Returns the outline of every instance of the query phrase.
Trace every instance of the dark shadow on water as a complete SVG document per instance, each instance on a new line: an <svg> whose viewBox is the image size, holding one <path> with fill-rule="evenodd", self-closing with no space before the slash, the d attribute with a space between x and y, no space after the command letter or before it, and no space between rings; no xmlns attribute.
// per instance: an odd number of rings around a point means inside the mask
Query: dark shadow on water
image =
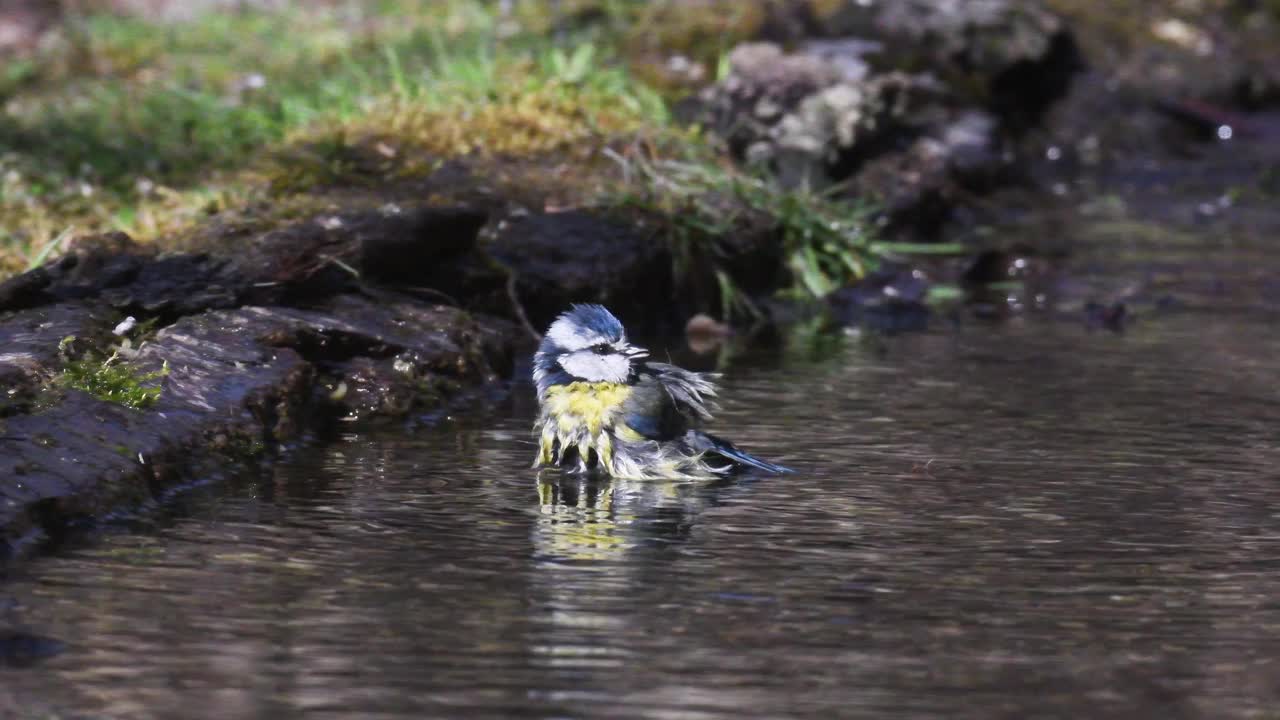
<svg viewBox="0 0 1280 720"><path fill-rule="evenodd" d="M67 647L62 641L20 630L0 630L0 668L29 668L47 659L61 654Z"/></svg>

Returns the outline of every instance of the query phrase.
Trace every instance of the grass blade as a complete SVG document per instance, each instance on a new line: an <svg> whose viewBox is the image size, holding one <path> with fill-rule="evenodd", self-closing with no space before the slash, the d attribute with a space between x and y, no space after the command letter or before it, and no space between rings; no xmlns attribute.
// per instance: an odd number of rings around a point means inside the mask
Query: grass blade
<svg viewBox="0 0 1280 720"><path fill-rule="evenodd" d="M957 255L966 253L969 249L961 243L912 243L890 242L876 242L870 244L871 252L882 255L892 254L905 255Z"/></svg>
<svg viewBox="0 0 1280 720"><path fill-rule="evenodd" d="M35 269L43 265L54 251L63 245L72 235L74 231L74 227L66 227L61 233L46 244L35 257L30 260L27 267L28 271Z"/></svg>

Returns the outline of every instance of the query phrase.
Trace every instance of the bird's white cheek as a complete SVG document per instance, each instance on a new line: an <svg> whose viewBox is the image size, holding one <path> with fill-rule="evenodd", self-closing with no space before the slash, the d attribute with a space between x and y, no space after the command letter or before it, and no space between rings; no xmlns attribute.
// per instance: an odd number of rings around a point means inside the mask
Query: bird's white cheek
<svg viewBox="0 0 1280 720"><path fill-rule="evenodd" d="M602 356L591 353L573 353L559 359L559 363L564 370L575 377L594 382L621 382L625 380L629 371L629 361L624 357L613 355Z"/></svg>
<svg viewBox="0 0 1280 720"><path fill-rule="evenodd" d="M592 381L598 381L603 369L599 365L598 358L593 355L584 355L577 353L573 353L560 358L559 363L564 370L574 377Z"/></svg>
<svg viewBox="0 0 1280 720"><path fill-rule="evenodd" d="M619 355L612 355L608 357L611 374L610 380L614 382L622 382L626 380L630 372L630 361L626 357Z"/></svg>

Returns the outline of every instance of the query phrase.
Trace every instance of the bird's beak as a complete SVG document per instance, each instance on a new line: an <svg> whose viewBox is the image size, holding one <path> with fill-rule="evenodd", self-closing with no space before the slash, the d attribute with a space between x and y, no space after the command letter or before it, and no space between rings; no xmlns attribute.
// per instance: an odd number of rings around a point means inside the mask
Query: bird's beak
<svg viewBox="0 0 1280 720"><path fill-rule="evenodd" d="M625 352L626 356L630 359L640 359L649 357L649 352L643 348L633 346L628 348Z"/></svg>

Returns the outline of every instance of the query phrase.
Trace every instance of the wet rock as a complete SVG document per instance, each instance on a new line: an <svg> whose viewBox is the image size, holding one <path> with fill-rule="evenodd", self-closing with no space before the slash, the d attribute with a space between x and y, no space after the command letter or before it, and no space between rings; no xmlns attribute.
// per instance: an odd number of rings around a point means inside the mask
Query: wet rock
<svg viewBox="0 0 1280 720"><path fill-rule="evenodd" d="M65 339L72 336L91 343L104 337L103 330L114 317L108 308L79 302L71 302L16 314L0 314L0 418L26 411L35 400L41 387L57 370L60 364L59 344Z"/></svg>
<svg viewBox="0 0 1280 720"><path fill-rule="evenodd" d="M1042 147L1052 149L1056 161L1035 169L1045 174L1044 184L1060 188L1087 187L1100 195L1143 183L1134 179L1140 168L1181 166L1162 181L1178 187L1202 172L1183 169L1191 157L1221 167L1208 172L1250 174L1244 164L1275 141L1276 134L1267 127L1266 111L1280 103L1280 56L1275 51L1275 39L1280 29L1280 17L1264 3L1240 2L1236 3L1197 3L1165 7L1154 3L1143 11L1117 15L1099 6L1078 5L1068 16L1091 63L1064 101L1056 105L1044 120L1048 136ZM1225 159L1235 153L1239 160Z"/></svg>
<svg viewBox="0 0 1280 720"><path fill-rule="evenodd" d="M288 323L264 338L273 346L294 348L311 361L328 380L328 400L338 406L347 418L406 415L415 408L435 404L464 384L491 382L510 373L514 359L510 339L518 336L514 326L491 317L480 323L463 311L445 306L425 306L409 299L382 299L379 303L355 296L339 296L320 310L274 310L274 316Z"/></svg>
<svg viewBox="0 0 1280 720"><path fill-rule="evenodd" d="M122 232L79 238L67 255L51 265L12 279L0 288L0 311L32 308L70 301L91 301L123 313L162 318L167 321L208 309L232 307L245 299L252 286L252 278L239 276L228 261L205 254L178 254L158 258L151 250L138 245Z"/></svg>
<svg viewBox="0 0 1280 720"><path fill-rule="evenodd" d="M983 111L971 110L962 113L891 152L883 153L865 162L857 173L846 181L848 194L874 204L879 210L880 231L885 235L926 242L936 239L957 217L966 217L964 209L976 195L992 192L1008 185L1017 178L1017 170L1005 154L1005 147L995 117Z"/></svg>
<svg viewBox="0 0 1280 720"><path fill-rule="evenodd" d="M961 281L967 286L973 287L1013 281L1023 281L1034 280L1050 271L1047 260L1037 257L1034 249L1027 244L1017 244L1006 249L988 249L975 256L961 274Z"/></svg>
<svg viewBox="0 0 1280 720"><path fill-rule="evenodd" d="M1009 164L1002 155L997 118L989 113L977 110L964 112L942 127L937 137L947 158L948 169L959 185L972 190L983 191L995 188L1008 178Z"/></svg>
<svg viewBox="0 0 1280 720"><path fill-rule="evenodd" d="M619 317L630 327L650 327L665 314L661 309L672 305L671 255L664 243L655 241L648 231L631 223L583 211L534 213L502 221L484 247L492 258L513 274L516 295L535 327L544 327L571 302L599 302L619 308Z"/></svg>
<svg viewBox="0 0 1280 720"><path fill-rule="evenodd" d="M887 334L926 330L932 313L925 301L930 284L921 272L905 269L886 269L872 274L853 286L836 291L827 297L827 304L835 320L847 327L859 327Z"/></svg>
<svg viewBox="0 0 1280 720"><path fill-rule="evenodd" d="M805 25L823 37L796 43L792 53L770 43L743 44L730 53L728 77L701 92L692 114L727 140L730 149L744 164L772 171L786 187L822 188L839 184L853 197L871 200L884 209L883 231L927 242L956 216L950 211L977 193L988 193L1018 177L1011 142L1040 120L1049 105L1064 95L1080 63L1073 37L1061 19L1038 4L1003 0L943 3L908 0L889 2L850 1L823 4Z"/></svg>
<svg viewBox="0 0 1280 720"><path fill-rule="evenodd" d="M359 268L364 276L380 282L396 285L413 285L436 288L446 291L459 289L453 276L460 263L455 262L476 250L480 232L489 219L488 213L478 209L460 206L440 208L422 208L383 214L381 222L371 223L363 230L358 223L354 231L360 235Z"/></svg>
<svg viewBox="0 0 1280 720"><path fill-rule="evenodd" d="M832 64L814 56L784 54L780 47L771 43L751 43L734 48L729 57L730 73L725 79L702 94L702 101L711 126L729 141L731 149L739 155L746 155L751 146L769 136L769 130L806 98L840 81L840 73Z"/></svg>
<svg viewBox="0 0 1280 720"><path fill-rule="evenodd" d="M831 45L813 46L814 55L786 54L777 46L765 42L740 46L730 55L730 74L720 83L704 91L701 98L708 124L728 140L732 151L749 164L774 169L787 186L822 186L847 176L862 160L879 152L923 121L929 103L924 99L940 89L928 80L897 73L868 77L856 69L856 62L833 63Z"/></svg>
<svg viewBox="0 0 1280 720"><path fill-rule="evenodd" d="M927 100L938 88L926 80L896 73L872 77L856 83L842 82L823 89L805 98L794 112L786 114L770 131L768 138L749 147L750 161L772 165L786 187L824 187L857 171L866 159L895 149L918 133L926 120Z"/></svg>
<svg viewBox="0 0 1280 720"><path fill-rule="evenodd" d="M950 159L945 145L932 138L924 138L914 142L903 152L883 155L867 163L859 174L850 180L850 192L858 197L875 203L879 211L880 226L883 233L890 236L927 240L935 237L951 216L961 191L950 175Z"/></svg>
<svg viewBox="0 0 1280 720"><path fill-rule="evenodd" d="M1127 308L1124 303L1118 302L1107 304L1096 302L1090 302L1085 305L1084 312L1085 326L1091 330L1105 329L1115 333L1123 332L1129 319Z"/></svg>
<svg viewBox="0 0 1280 720"><path fill-rule="evenodd" d="M346 292L364 283L432 288L449 295L464 289L460 282L476 248L479 232L488 219L486 211L465 207L402 206L392 204L379 209L318 216L265 233L237 245L242 252L231 258L237 275L250 279L259 292L256 297L289 303Z"/></svg>
<svg viewBox="0 0 1280 720"><path fill-rule="evenodd" d="M1035 122L1046 107L1067 91L1072 74L1079 69L1080 59L1074 38L1064 21L1038 3L1015 0L974 0L967 2L934 2L930 0L895 0L888 2L847 1L838 4L823 20L822 27L827 34L877 39L884 50L872 56L876 67L935 74L968 102L981 102L1009 123L1024 127Z"/></svg>
<svg viewBox="0 0 1280 720"><path fill-rule="evenodd" d="M801 56L816 59L831 67L838 75L839 79L844 82L856 83L865 79L874 72L869 58L883 51L884 47L882 42L852 37L810 40L801 44Z"/></svg>
<svg viewBox="0 0 1280 720"><path fill-rule="evenodd" d="M355 290L369 282L436 291L436 300L472 290L465 280L476 273L493 283L497 274L477 257L477 235L489 216L484 212L467 208L421 207L321 216L233 242L236 252L191 252L158 256L120 233L81 238L67 255L51 266L0 283L0 311L30 308L68 300L95 300L123 313L166 323L207 310L232 308L245 304L271 305L304 303Z"/></svg>
<svg viewBox="0 0 1280 720"><path fill-rule="evenodd" d="M53 282L50 273L44 268L38 268L32 271L10 278L0 283L0 309L17 310L40 305L49 301L50 297L44 290Z"/></svg>
<svg viewBox="0 0 1280 720"><path fill-rule="evenodd" d="M333 365L332 371L335 377L324 386L329 390L326 400L342 408L342 414L347 418L357 419L377 416L400 417L407 415L420 400L431 400L436 398L422 398L424 389L405 366L394 360L376 359L365 357L359 357Z"/></svg>
<svg viewBox="0 0 1280 720"><path fill-rule="evenodd" d="M880 210L881 229L885 234L925 241L935 238L954 216L954 210L974 194L996 190L1013 179L1013 169L1004 155L996 120L987 112L972 110L960 114L948 122L915 139L896 152L882 154L865 163L858 174L848 180L849 194L873 202Z"/></svg>
<svg viewBox="0 0 1280 720"><path fill-rule="evenodd" d="M140 372L169 367L156 406L139 412L73 390L47 410L7 417L3 434L26 439L9 443L0 459L0 476L15 478L0 489L0 529L10 546L32 530L53 534L79 517L95 517L107 510L143 504L208 461L226 454L228 446L251 447L291 440L342 410L360 416L376 412L407 413L428 383L436 400L461 383L482 383L510 370L511 329L499 321L478 320L459 309L413 302L381 303L346 295L314 309L251 307L208 311L180 319L157 333L137 354ZM415 392L402 403L356 404L362 379L374 376L365 370L383 365L412 380ZM348 378L357 389L347 404L316 397L316 377ZM66 323L92 321L82 314L69 313ZM24 318L21 314L8 320L9 325ZM52 362L47 354L34 362Z"/></svg>
<svg viewBox="0 0 1280 720"><path fill-rule="evenodd" d="M231 433L251 443L290 436L306 400L312 367L296 353L255 344L249 331L251 317L213 313L166 329L142 350L143 368L155 369L168 360L172 372L164 381L164 391L154 408L140 412L69 389L51 408L6 419L6 432L29 440L12 444L0 458L0 475L14 480L0 488L0 537L11 547L32 530L55 535L78 518L96 516L106 511L145 502L208 456L207 438ZM223 329L215 344L213 326Z"/></svg>
<svg viewBox="0 0 1280 720"><path fill-rule="evenodd" d="M740 48L727 80L703 92L702 101L712 126L727 138L745 164L770 169L786 187L820 188L845 182L849 195L876 203L883 211L883 229L889 234L905 234L921 240L931 239L950 217L950 209L968 193L986 191L1003 183L1009 176L998 117L979 108L957 108L950 90L928 76L891 72L860 77L853 71L836 72L813 57L783 55L776 47L757 44Z"/></svg>
<svg viewBox="0 0 1280 720"><path fill-rule="evenodd" d="M1075 20L1091 56L1106 57L1108 62L1095 68L1122 85L1149 98L1195 99L1246 111L1259 110L1280 100L1280 63L1274 50L1274 40L1280 28L1280 14L1256 2L1198 4L1183 8L1160 8L1128 22L1129 35L1119 44L1105 29L1108 17L1077 11Z"/></svg>
<svg viewBox="0 0 1280 720"><path fill-rule="evenodd" d="M464 385L488 382L510 371L516 334L508 323L388 290L362 286L348 273L338 295L316 295L315 273L287 274L283 268L253 264L274 252L280 257L288 234L259 239L254 251L233 260L194 252L156 258L119 235L85 242L66 260L7 287L35 288L9 294L10 305L0 315L0 375L9 393L0 399L1 477L14 479L0 486L0 542L12 551L24 538L56 535L81 520L150 502L178 482L220 471L230 457L295 439L337 416L398 415L439 402ZM139 375L168 368L157 403L147 410L134 410L70 389L51 392L49 382L65 361L61 340L75 335L74 357L91 348L104 358L122 340L111 332L128 313L162 326L129 355ZM436 252L470 251L464 239L453 245L423 230L441 225L414 215L380 234L354 223L357 231L340 239L320 238L334 247L362 249L373 268L409 238L387 239L396 231L417 230L417 242L432 242ZM316 249L313 232L299 230L295 257ZM245 304L253 298L302 302L300 306ZM351 390L343 400L331 388L344 382ZM474 217L459 234L475 232ZM258 287L274 272L280 280Z"/></svg>

